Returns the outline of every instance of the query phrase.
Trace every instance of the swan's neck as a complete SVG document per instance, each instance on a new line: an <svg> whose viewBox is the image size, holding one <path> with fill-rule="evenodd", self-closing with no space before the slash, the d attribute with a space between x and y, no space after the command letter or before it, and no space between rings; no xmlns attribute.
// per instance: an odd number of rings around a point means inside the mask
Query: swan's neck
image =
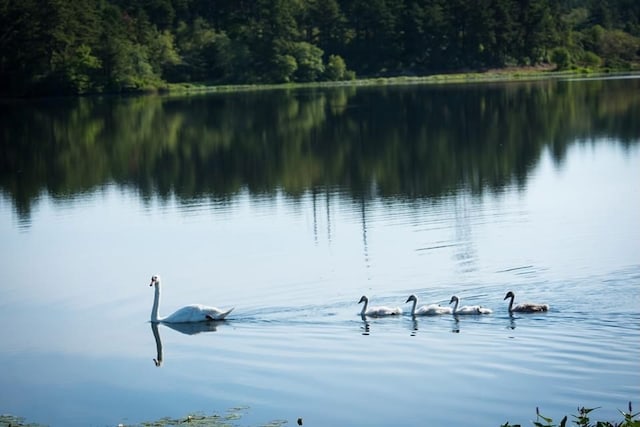
<svg viewBox="0 0 640 427"><path fill-rule="evenodd" d="M513 311L512 307L513 307L514 300L514 296L512 296L511 295L508 309L508 312L512 313L511 312Z"/></svg>
<svg viewBox="0 0 640 427"><path fill-rule="evenodd" d="M364 303L362 310L360 314L362 315L360 316L364 316L366 312L368 304L368 300L366 299L365 298Z"/></svg>
<svg viewBox="0 0 640 427"><path fill-rule="evenodd" d="M160 320L158 313L159 312L160 298L160 285L159 283L155 285L154 296L154 300L151 315L151 321L154 322L159 322Z"/></svg>
<svg viewBox="0 0 640 427"><path fill-rule="evenodd" d="M453 312L454 313L456 313L458 310L459 301L457 298L454 303Z"/></svg>
<svg viewBox="0 0 640 427"><path fill-rule="evenodd" d="M417 303L417 300L413 300L412 302L412 306L411 315L414 316L415 316L415 311Z"/></svg>

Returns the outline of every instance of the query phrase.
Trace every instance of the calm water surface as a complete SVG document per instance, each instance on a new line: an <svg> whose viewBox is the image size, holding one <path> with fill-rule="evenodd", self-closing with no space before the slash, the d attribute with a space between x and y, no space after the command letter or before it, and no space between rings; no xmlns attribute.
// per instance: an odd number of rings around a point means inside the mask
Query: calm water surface
<svg viewBox="0 0 640 427"><path fill-rule="evenodd" d="M640 404L640 92L640 79L580 80L456 86L421 86L281 91L199 96L57 100L0 103L0 411L54 426L110 426L245 407L239 426L304 418L306 425L468 425L497 426L507 421L529 425L537 408L557 421L580 406L597 407L596 419L621 420L617 410ZM417 294L420 303L447 304L454 293L466 304L481 304L495 311L488 316L360 319L358 300L365 293L376 304L403 306L408 294ZM227 322L189 327L153 326L148 322L153 296L149 281L152 274L163 275L162 314L193 302L235 308ZM518 299L550 303L550 313L508 316L503 296L511 289Z"/></svg>

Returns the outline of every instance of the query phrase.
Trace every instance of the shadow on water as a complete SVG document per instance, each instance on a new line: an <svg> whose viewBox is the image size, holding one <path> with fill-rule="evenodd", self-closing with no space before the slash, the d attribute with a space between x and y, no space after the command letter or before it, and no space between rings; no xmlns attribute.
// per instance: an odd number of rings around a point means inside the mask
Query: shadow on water
<svg viewBox="0 0 640 427"><path fill-rule="evenodd" d="M506 185L525 186L528 175L546 149L560 166L570 144L602 138L619 141L624 147L637 144L640 127L638 119L640 79L617 80L545 81L507 84L342 88L207 95L182 98L152 96L123 98L111 97L9 102L0 103L0 192L10 199L21 223L29 225L32 209L44 192L62 202L113 184L130 190L146 202L157 196L161 201L173 197L187 205L203 199L218 205L228 204L242 191L268 201L277 191L294 200L307 193L320 198L330 188L364 206L368 200L381 197L405 200L442 197L461 190L477 195L487 191L501 191Z"/></svg>
<svg viewBox="0 0 640 427"><path fill-rule="evenodd" d="M162 325L169 328L186 335L194 335L207 332L213 332L217 331L218 327L227 322L224 321L209 321L207 322L185 323L162 323ZM163 354L163 347L158 325L156 322L150 322L152 331L156 345L156 352L157 354L155 359L153 359L155 366L160 367L162 364L164 359Z"/></svg>

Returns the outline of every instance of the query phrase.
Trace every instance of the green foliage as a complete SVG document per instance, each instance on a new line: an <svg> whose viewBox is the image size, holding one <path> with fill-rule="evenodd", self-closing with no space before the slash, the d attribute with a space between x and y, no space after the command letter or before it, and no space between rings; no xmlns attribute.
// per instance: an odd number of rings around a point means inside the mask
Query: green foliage
<svg viewBox="0 0 640 427"><path fill-rule="evenodd" d="M558 70L565 70L569 68L571 64L571 58L568 49L561 47L557 47L552 50L551 54L550 59L552 63L556 64Z"/></svg>
<svg viewBox="0 0 640 427"><path fill-rule="evenodd" d="M322 58L324 52L319 48L307 42L297 42L291 44L289 49L291 55L295 60L297 64L297 69L295 70L294 77L297 81L317 81L323 74L325 70Z"/></svg>
<svg viewBox="0 0 640 427"><path fill-rule="evenodd" d="M579 427L640 427L640 419L638 419L640 412L633 413L631 402L629 402L629 412L619 411L623 416L624 420L618 423L613 423L609 421L600 421L592 422L589 417L591 412L599 408L593 408L579 407L577 414L571 415L573 419L572 424ZM544 416L540 413L538 408L536 408L536 420L532 422L535 427L566 427L568 419L565 415L561 420L559 424L554 424L553 419L549 417ZM507 422L500 427L521 427L521 424L511 424Z"/></svg>
<svg viewBox="0 0 640 427"><path fill-rule="evenodd" d="M162 74L166 69L180 64L182 60L176 48L173 34L166 30L160 32L154 31L154 37L151 38L149 45L149 54L152 64L156 67L155 71Z"/></svg>
<svg viewBox="0 0 640 427"><path fill-rule="evenodd" d="M590 67L598 67L602 64L602 60L599 56L592 52L588 51L585 51L580 59L580 63L585 66Z"/></svg>
<svg viewBox="0 0 640 427"><path fill-rule="evenodd" d="M615 66L618 64L626 62L630 62L637 59L637 56L640 49L640 39L620 30L613 30L611 31L606 31L600 42L598 51L605 61L606 65Z"/></svg>
<svg viewBox="0 0 640 427"><path fill-rule="evenodd" d="M61 84L73 93L80 94L88 92L92 90L95 81L94 77L95 71L101 67L101 63L99 59L93 55L90 47L86 45L82 44L65 53L57 52L53 52L51 60L59 74L59 79Z"/></svg>
<svg viewBox="0 0 640 427"><path fill-rule="evenodd" d="M138 90L162 87L165 82L251 83L298 82L355 78L355 72L364 76L412 75L445 71L478 69L556 61L560 69L570 68L569 57L579 65L624 69L638 66L640 43L640 2L629 0L590 2L539 0L292 0L220 1L211 6L208 2L192 0L149 0L128 2L121 0L0 0L0 95L18 95Z"/></svg>
<svg viewBox="0 0 640 427"><path fill-rule="evenodd" d="M297 60L293 56L288 54L282 55L276 55L274 59L274 73L273 80L280 82L288 82L292 81L292 77L298 68Z"/></svg>
<svg viewBox="0 0 640 427"><path fill-rule="evenodd" d="M338 55L330 55L325 69L325 74L328 80L335 81L346 80L347 74L347 69L346 64L343 58Z"/></svg>

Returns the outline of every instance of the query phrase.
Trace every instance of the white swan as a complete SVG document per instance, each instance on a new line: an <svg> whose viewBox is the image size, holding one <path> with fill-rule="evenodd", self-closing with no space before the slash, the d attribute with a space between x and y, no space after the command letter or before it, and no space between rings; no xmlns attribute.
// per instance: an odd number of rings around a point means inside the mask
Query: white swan
<svg viewBox="0 0 640 427"><path fill-rule="evenodd" d="M513 306L515 296L513 292L509 290L503 300L510 299L509 305L508 309L509 313L518 312L525 313L544 312L548 311L550 307L548 304L528 303L523 303Z"/></svg>
<svg viewBox="0 0 640 427"><path fill-rule="evenodd" d="M424 305L420 307L416 311L417 300L416 295L410 295L405 303L413 302L411 313L412 316L423 315L431 315L452 314L453 311L451 307L443 307L436 304Z"/></svg>
<svg viewBox="0 0 640 427"><path fill-rule="evenodd" d="M159 317L158 313L160 302L160 277L156 275L152 276L150 286L155 286L155 292L154 301L151 314L151 322L174 323L179 323L202 322L217 320L223 320L234 308L224 311L214 307L209 307L201 305L190 305L180 308L172 314L166 317Z"/></svg>
<svg viewBox="0 0 640 427"><path fill-rule="evenodd" d="M364 302L364 305L360 314L363 317L367 316L372 317L380 317L387 316L398 315L402 314L402 309L399 307L389 307L381 306L368 308L368 298L363 295L359 301L359 304Z"/></svg>
<svg viewBox="0 0 640 427"><path fill-rule="evenodd" d="M478 305L472 306L463 306L458 309L459 302L459 298L455 295L451 297L450 304L455 301L455 304L453 308L453 315L464 315L491 314L493 311L490 309L482 307Z"/></svg>

